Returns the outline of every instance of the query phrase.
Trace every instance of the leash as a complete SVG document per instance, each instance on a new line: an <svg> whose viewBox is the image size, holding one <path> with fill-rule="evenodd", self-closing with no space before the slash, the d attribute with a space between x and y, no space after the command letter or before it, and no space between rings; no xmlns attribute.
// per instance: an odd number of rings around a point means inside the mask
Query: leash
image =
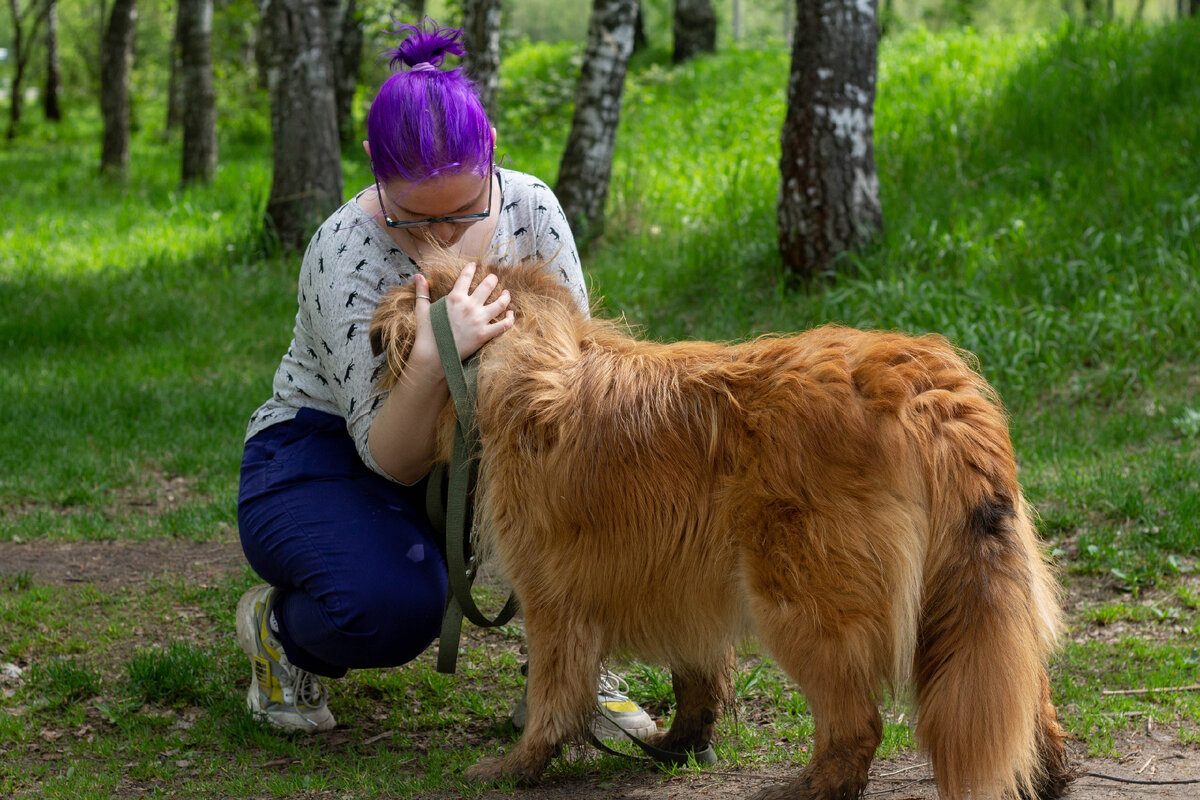
<svg viewBox="0 0 1200 800"><path fill-rule="evenodd" d="M519 607L515 593L511 593L505 605L494 619L488 619L478 608L471 594L472 585L478 566L470 542L470 521L479 457L479 437L476 423L475 400L477 387L478 357L475 353L464 362L459 360L444 296L431 304L431 321L440 358L456 413L456 421L451 463L448 469L440 464L431 474L427 489L426 507L431 527L444 536L449 584L447 602L440 634L437 671L446 674L455 673L463 616L481 627L497 627L508 622ZM697 752L672 752L646 743L624 729L597 704L597 710L650 759L669 766L687 766L692 758L699 764L714 764L718 760L711 745ZM605 753L635 760L645 760L608 747L591 732L592 744ZM445 483L447 491L443 499L442 488Z"/></svg>
<svg viewBox="0 0 1200 800"><path fill-rule="evenodd" d="M449 584L447 602L440 634L437 671L446 674L455 673L463 616L481 627L498 627L508 622L516 612L518 605L515 593L510 595L505 605L494 619L490 619L481 612L472 597L471 590L478 566L470 542L473 494L479 459L479 439L475 415L475 397L477 385L478 357L473 355L464 362L459 360L444 297L431 304L431 320L440 357L456 412L456 421L451 463L449 469L439 466L430 477L425 504L432 528L444 536ZM444 501L442 494L443 483L447 486Z"/></svg>
<svg viewBox="0 0 1200 800"><path fill-rule="evenodd" d="M680 767L687 767L693 758L698 765L709 765L716 764L718 760L714 748L710 745L698 751L687 751L683 752L667 750L650 744L638 738L620 726L615 719L606 714L602 706L598 704L597 709L599 714L610 722L625 737L645 753L645 758L621 752L607 746L589 727L589 737L593 746L607 754L637 761L644 761L648 759L665 766Z"/></svg>

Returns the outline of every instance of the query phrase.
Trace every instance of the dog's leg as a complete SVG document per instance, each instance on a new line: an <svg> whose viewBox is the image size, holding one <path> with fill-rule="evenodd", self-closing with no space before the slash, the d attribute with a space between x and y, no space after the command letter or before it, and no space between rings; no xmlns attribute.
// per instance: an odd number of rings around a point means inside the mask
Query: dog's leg
<svg viewBox="0 0 1200 800"><path fill-rule="evenodd" d="M500 759L484 758L465 772L466 779L476 782L485 782L513 776L522 782L535 781L564 744L582 733L596 706L596 689L601 658L597 633L593 626L578 621L578 616L573 610L560 607L549 610L532 605L523 607L529 654L526 725L522 736L507 754Z"/></svg>
<svg viewBox="0 0 1200 800"><path fill-rule="evenodd" d="M732 699L732 687L731 676L735 661L735 653L732 644L711 663L701 666L678 666L672 669L673 686L676 703L676 713L670 729L651 738L650 743L660 748L675 752L684 752L705 749L712 741L716 723L724 709Z"/></svg>
<svg viewBox="0 0 1200 800"><path fill-rule="evenodd" d="M867 783L869 767L882 736L882 721L870 691L865 685L857 685L847 672L844 652L839 660L835 652L823 657L817 649L802 667L792 664L781 665L803 686L815 724L813 757L798 778L787 784L767 789L755 796L755 800L854 800L862 795Z"/></svg>
<svg viewBox="0 0 1200 800"><path fill-rule="evenodd" d="M882 722L875 700L875 693L884 684L893 660L885 640L889 623L887 593L870 582L872 563L842 549L843 561L834 568L825 552L799 547L801 533L816 530L850 535L833 522L820 528L805 525L804 520L784 517L774 526L765 526L767 547L751 564L752 607L758 634L777 664L801 687L815 722L812 758L796 781L760 793L759 800L850 800L861 795L867 783L869 767L882 736Z"/></svg>

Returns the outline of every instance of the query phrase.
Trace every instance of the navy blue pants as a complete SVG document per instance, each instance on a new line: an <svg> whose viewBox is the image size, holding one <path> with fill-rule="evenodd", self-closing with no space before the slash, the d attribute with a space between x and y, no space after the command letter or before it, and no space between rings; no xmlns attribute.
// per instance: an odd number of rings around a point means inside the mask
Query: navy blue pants
<svg viewBox="0 0 1200 800"><path fill-rule="evenodd" d="M439 633L447 592L447 568L425 518L423 487L404 487L379 476L363 464L341 418L304 408L294 420L277 424L256 435L245 444L238 502L238 521L243 550L251 567L277 590L274 609L285 654L297 667L327 677L340 677L350 668L386 667L406 663L424 651Z"/></svg>

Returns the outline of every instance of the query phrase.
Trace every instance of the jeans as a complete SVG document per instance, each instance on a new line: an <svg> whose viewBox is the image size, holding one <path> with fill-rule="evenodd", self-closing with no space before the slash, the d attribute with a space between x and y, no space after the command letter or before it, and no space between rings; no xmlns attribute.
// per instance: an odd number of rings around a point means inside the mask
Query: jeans
<svg viewBox="0 0 1200 800"><path fill-rule="evenodd" d="M363 464L341 418L304 408L293 420L279 423L257 434L245 445L238 501L238 522L242 546L250 566L276 590L273 608L286 657L297 667L327 677L341 677L348 669L394 666L408 662L424 651L439 633L447 594L447 567L426 520L423 500L424 484L406 488L375 473Z"/></svg>

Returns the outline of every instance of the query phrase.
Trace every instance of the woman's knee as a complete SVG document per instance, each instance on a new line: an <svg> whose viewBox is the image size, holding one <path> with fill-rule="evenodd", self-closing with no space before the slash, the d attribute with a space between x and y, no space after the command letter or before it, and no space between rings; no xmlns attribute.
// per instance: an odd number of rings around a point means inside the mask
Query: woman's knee
<svg viewBox="0 0 1200 800"><path fill-rule="evenodd" d="M410 571L385 584L364 583L344 591L338 601L342 611L336 626L344 637L347 646L360 652L360 658L374 666L393 666L412 660L429 646L439 633L446 602L446 581L444 571L417 576Z"/></svg>

